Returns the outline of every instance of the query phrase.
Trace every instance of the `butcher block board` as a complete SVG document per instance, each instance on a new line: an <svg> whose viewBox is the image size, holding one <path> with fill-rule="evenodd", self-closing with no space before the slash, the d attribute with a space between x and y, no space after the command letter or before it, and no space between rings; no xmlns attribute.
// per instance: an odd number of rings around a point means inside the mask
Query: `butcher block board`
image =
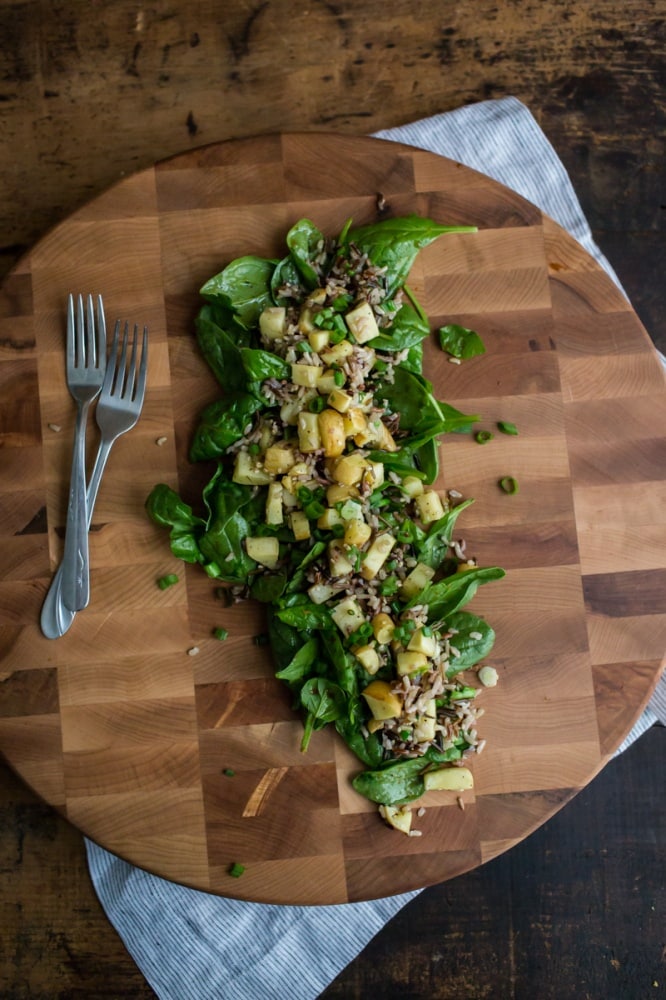
<svg viewBox="0 0 666 1000"><path fill-rule="evenodd" d="M644 707L658 676L666 645L664 381L656 351L622 293L573 239L520 195L452 161L391 142L326 134L285 134L213 145L187 153L131 176L69 218L43 239L5 280L0 297L0 610L0 751L27 784L90 838L138 866L177 882L227 896L266 902L321 904L368 899L434 884L475 867L519 842L583 787L607 761ZM409 281L436 328L450 321L478 330L487 353L454 366L431 338L424 367L440 398L483 417L479 427L493 431L498 420L515 422L520 432L480 446L466 433L442 442L442 486L477 499L457 525L480 564L504 566L506 578L482 588L471 606L492 623L498 636L490 661L499 671L499 686L482 692L484 752L473 760L474 791L428 794L415 838L390 830L349 784L357 766L331 728L315 734L308 753L300 754L301 723L284 688L273 678L269 651L252 640L264 631L262 608L247 603L226 610L205 573L174 561L165 535L144 514L144 501L154 483L168 482L197 508L212 467L189 465L187 449L199 410L219 393L192 337L200 285L234 257L247 253L281 256L288 226L304 215L333 235L350 216L357 223L416 212L450 224L478 224L479 233L445 236L420 254ZM100 492L91 533L92 601L64 638L49 642L38 629L41 604L62 553L74 408L64 380L65 301L69 291L103 293L109 322L119 316L150 327L149 387L141 420L114 448ZM509 474L520 483L517 495L502 494L496 481ZM170 571L180 576L179 584L162 591L155 581ZM234 861L247 866L241 879L228 875ZM223 644L211 635L218 625L230 630Z"/></svg>

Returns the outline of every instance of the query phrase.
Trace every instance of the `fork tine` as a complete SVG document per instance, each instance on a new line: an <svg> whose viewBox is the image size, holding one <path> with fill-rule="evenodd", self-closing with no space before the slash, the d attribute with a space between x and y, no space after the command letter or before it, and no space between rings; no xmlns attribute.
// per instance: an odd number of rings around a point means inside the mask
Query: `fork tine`
<svg viewBox="0 0 666 1000"><path fill-rule="evenodd" d="M142 350L137 383L135 399L139 407L142 407L145 394L146 385L147 365L148 343L148 328L144 325L142 340Z"/></svg>
<svg viewBox="0 0 666 1000"><path fill-rule="evenodd" d="M76 350L75 325L74 298L71 292L68 297L67 316L67 331L66 354L67 368L75 366Z"/></svg>
<svg viewBox="0 0 666 1000"><path fill-rule="evenodd" d="M88 366L92 366L96 367L98 362L95 338L95 320L92 295L88 294L86 300L85 348L85 356L84 363Z"/></svg>
<svg viewBox="0 0 666 1000"><path fill-rule="evenodd" d="M137 348L138 328L135 323L133 332L132 347L127 374L127 380L122 395L126 398L131 400L133 397L136 372L136 362Z"/></svg>
<svg viewBox="0 0 666 1000"><path fill-rule="evenodd" d="M112 392L116 366L116 361L118 353L118 345L120 330L120 320L116 320L115 326L104 379L102 387L102 396L105 397Z"/></svg>
<svg viewBox="0 0 666 1000"><path fill-rule="evenodd" d="M129 332L129 322L125 322L120 358L116 368L116 374L114 388L114 394L122 393L122 388L124 383L127 360L127 351Z"/></svg>
<svg viewBox="0 0 666 1000"><path fill-rule="evenodd" d="M102 296L98 294L97 299L97 366L101 367L104 363L106 356L106 328L104 308Z"/></svg>
<svg viewBox="0 0 666 1000"><path fill-rule="evenodd" d="M80 367L85 366L87 362L86 357L84 332L85 334L85 323L83 298L80 293L77 298L76 324L75 327L76 337L75 360L75 366Z"/></svg>

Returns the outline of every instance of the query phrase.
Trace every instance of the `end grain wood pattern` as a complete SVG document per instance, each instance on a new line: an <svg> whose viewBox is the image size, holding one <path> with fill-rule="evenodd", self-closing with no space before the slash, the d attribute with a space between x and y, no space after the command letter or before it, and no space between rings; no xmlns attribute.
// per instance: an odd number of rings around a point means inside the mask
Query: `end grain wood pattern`
<svg viewBox="0 0 666 1000"><path fill-rule="evenodd" d="M219 894L265 902L324 904L372 898L441 882L505 851L547 819L600 769L643 709L658 675L666 644L664 531L666 394L658 356L628 303L608 277L561 228L512 191L448 159L380 140L311 133L277 135L202 147L128 178L59 225L6 278L0 296L0 530L4 557L0 571L0 751L24 780L86 835L135 864L175 881ZM219 393L192 337L200 285L234 257L246 253L280 256L288 226L304 215L332 234L351 216L357 224L413 211L449 223L478 224L479 233L446 236L420 254L409 281L436 327L450 321L478 330L488 353L454 366L432 341L424 365L441 398L483 417L480 427L494 431L497 420L516 422L520 434L478 446L468 434L443 440L441 485L477 498L459 526L479 563L504 565L507 578L481 589L473 604L495 626L499 687L482 692L484 753L472 761L476 787L463 795L429 793L418 839L389 830L348 782L357 764L333 732L316 733L306 756L299 752L301 725L282 686L273 677L268 651L251 640L264 629L261 608L247 604L224 609L206 575L172 560L165 533L149 523L142 505L155 482L169 482L197 507L211 467L190 465L186 453L198 412ZM109 322L119 315L150 327L150 365L145 410L138 426L115 446L100 493L91 533L92 601L63 639L48 642L39 631L39 609L62 552L74 408L65 386L64 305L68 291L103 293ZM516 477L521 489L509 497L496 484L505 474ZM179 584L161 591L155 581L169 571L180 574ZM234 861L247 866L241 879L228 875ZM211 634L221 624L231 633L223 644Z"/></svg>

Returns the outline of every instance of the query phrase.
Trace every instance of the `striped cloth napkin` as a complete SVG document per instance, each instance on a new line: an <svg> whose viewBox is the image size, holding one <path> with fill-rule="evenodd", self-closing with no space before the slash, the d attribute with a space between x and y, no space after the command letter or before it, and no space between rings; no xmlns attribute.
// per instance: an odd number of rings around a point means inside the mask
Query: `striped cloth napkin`
<svg viewBox="0 0 666 1000"><path fill-rule="evenodd" d="M249 903L217 897L171 883L134 867L86 840L90 874L102 906L159 1000L266 1000L273 997L306 1000L314 999L417 892L366 902L323 907L283 906ZM528 109L512 97L481 103L376 134L380 138L417 146L451 158L483 172L519 192L566 228L619 284L618 279L596 245L564 167ZM651 703L618 753L659 719L666 722L666 682L663 678Z"/></svg>

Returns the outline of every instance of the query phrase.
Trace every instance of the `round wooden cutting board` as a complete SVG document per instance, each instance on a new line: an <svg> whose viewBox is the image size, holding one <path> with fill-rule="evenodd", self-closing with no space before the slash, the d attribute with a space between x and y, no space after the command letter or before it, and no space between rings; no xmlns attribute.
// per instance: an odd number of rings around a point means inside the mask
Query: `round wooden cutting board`
<svg viewBox="0 0 666 1000"><path fill-rule="evenodd" d="M601 769L644 707L657 678L666 645L666 482L664 378L656 352L622 293L572 238L519 195L453 161L391 142L322 134L288 134L220 144L189 152L128 178L56 227L6 279L0 297L0 656L0 751L21 777L86 835L127 860L167 878L215 893L263 902L322 904L367 899L434 884L481 864L527 836ZM487 354L454 366L432 341L426 348L426 370L440 398L483 418L480 427L494 431L498 419L517 423L519 436L496 435L483 447L467 434L443 440L441 485L477 499L457 525L480 564L504 566L507 578L482 588L472 606L495 626L499 686L482 692L484 753L472 761L476 787L458 802L454 793L429 793L413 839L389 829L348 783L357 766L333 732L316 733L307 756L299 752L301 723L271 669L270 654L252 638L263 632L262 609L248 604L225 609L205 573L174 561L165 534L148 521L142 505L155 482L169 482L198 508L211 467L189 465L186 452L199 410L218 393L192 337L199 287L233 257L248 253L280 257L289 225L306 215L332 235L352 216L356 224L415 212L446 223L478 224L479 233L445 236L420 254L409 281L436 328L450 321L478 330ZM103 293L109 325L118 317L150 326L149 387L138 427L117 442L102 484L91 533L92 600L64 638L50 642L39 632L40 607L62 553L74 408L64 380L65 303L68 292ZM496 481L509 474L520 482L517 495L502 494ZM179 573L179 584L161 591L155 581L169 571ZM211 635L217 625L230 630L223 644ZM228 874L235 861L247 867L241 879ZM90 455L98 439L92 422Z"/></svg>

